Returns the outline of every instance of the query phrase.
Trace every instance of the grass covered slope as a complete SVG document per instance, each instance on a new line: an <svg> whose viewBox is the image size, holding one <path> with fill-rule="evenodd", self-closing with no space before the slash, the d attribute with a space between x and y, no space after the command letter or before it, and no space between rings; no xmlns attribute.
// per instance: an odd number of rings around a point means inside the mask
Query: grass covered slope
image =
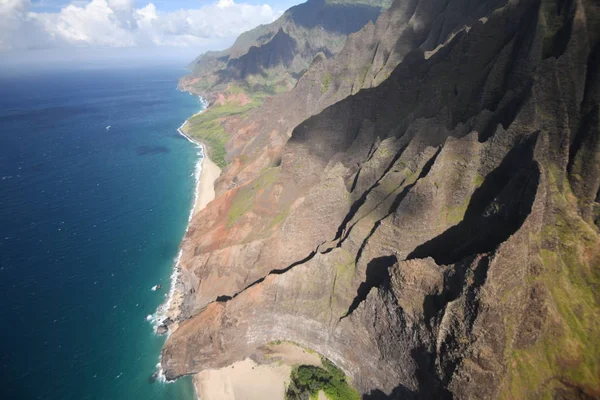
<svg viewBox="0 0 600 400"><path fill-rule="evenodd" d="M545 225L540 236L535 239L539 242L540 274L528 283L546 292L544 307L549 317L543 333L538 341L530 347L522 348L518 345L507 353L507 372L501 397L506 399L529 398L551 398L553 393L562 393L568 397L577 394L583 398L600 398L600 235L596 226L585 221L574 211L577 207L577 200L564 173L552 165L549 172L551 197L555 207L554 221ZM519 328L506 321L513 330Z"/></svg>
<svg viewBox="0 0 600 400"><path fill-rule="evenodd" d="M230 86L211 106L202 112L190 118L183 128L185 133L207 145L209 157L222 169L227 166L225 146L230 137L224 128L222 123L226 117L242 116L249 111L259 106L270 93L260 91L252 92L248 95L245 90L236 86Z"/></svg>

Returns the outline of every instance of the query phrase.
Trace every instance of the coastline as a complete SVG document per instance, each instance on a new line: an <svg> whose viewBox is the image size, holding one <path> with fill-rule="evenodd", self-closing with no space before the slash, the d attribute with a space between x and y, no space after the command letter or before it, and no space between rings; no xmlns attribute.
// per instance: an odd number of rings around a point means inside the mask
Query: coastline
<svg viewBox="0 0 600 400"><path fill-rule="evenodd" d="M291 373L294 367L300 365L310 365L318 367L322 367L322 359L316 354L289 342L280 343L270 343L262 347L250 357L219 369L209 369L193 375L192 379L196 393L202 400L262 400L267 399L272 400L279 399L284 400L285 390L289 383Z"/></svg>
<svg viewBox="0 0 600 400"><path fill-rule="evenodd" d="M196 166L195 175L196 182L195 187L195 193L194 202L190 214L186 231L189 229L189 225L194 215L206 207L207 204L215 198L214 183L221 173L221 169L209 158L206 144L199 141L186 134L183 128L188 123L189 119L203 112L203 110L189 117L178 129L177 131L189 141L197 146L200 150L198 154L200 158Z"/></svg>
<svg viewBox="0 0 600 400"><path fill-rule="evenodd" d="M200 100L205 108L189 117L178 129L179 133L198 148L198 153L199 158L196 164L194 174L195 179L194 198L190 212L185 232L187 234L194 216L203 209L215 198L214 183L221 174L221 169L209 158L206 145L185 133L184 128L191 118L203 112L209 104L200 96ZM159 306L154 314L148 315L146 319L152 324L155 334L165 334L170 335L178 326L177 320L179 313L179 308L183 299L183 293L181 292L180 271L180 265L182 254L182 250L180 249L173 265L173 271L170 277L170 282L169 291L165 302ZM159 362L157 365L156 379L162 382L167 382L163 373L159 355ZM166 332L163 328L167 328Z"/></svg>
<svg viewBox="0 0 600 400"><path fill-rule="evenodd" d="M189 117L178 129L178 132L189 141L197 146L199 150L198 154L200 157L196 165L194 174L195 180L194 199L188 220L185 233L187 234L194 216L203 209L215 198L214 182L217 180L221 173L221 169L210 159L206 150L207 146L203 143L186 134L183 128L192 117L199 114L205 110L203 110ZM182 251L180 250L176 259L171 277L169 293L166 302L156 311L155 332L167 319L171 321L166 335L170 335L178 326L177 319L180 313L179 309L183 299L183 293L181 292L180 273L180 263L182 255Z"/></svg>
<svg viewBox="0 0 600 400"><path fill-rule="evenodd" d="M294 367L300 365L322 366L320 357L292 343L271 343L266 345L250 357L219 369L206 370L191 377L196 397L208 400L260 400L266 398L283 400L290 375ZM199 159L195 168L195 184L194 199L190 212L186 229L186 235L195 215L205 208L215 197L214 184L221 174L221 169L208 157L207 145L185 133L185 126L191 118L203 112L205 108L191 116L178 128L178 132L189 141L197 146ZM183 298L183 284L181 280L181 266L182 250L180 249L174 263L173 272L170 278L170 286L166 301L156 311L151 320L156 334L171 335L178 327L178 319ZM164 383L171 383L175 381L167 381L162 368L162 353L156 367L155 380ZM201 98L203 105L207 108L207 102Z"/></svg>

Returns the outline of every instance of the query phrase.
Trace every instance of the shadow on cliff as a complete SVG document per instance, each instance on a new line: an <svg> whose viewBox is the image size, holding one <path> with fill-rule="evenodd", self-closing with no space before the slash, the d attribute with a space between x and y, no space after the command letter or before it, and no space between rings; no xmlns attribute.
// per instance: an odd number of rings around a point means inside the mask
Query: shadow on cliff
<svg viewBox="0 0 600 400"><path fill-rule="evenodd" d="M284 149L283 171L299 181L311 175L315 181L331 160L341 161L348 169L362 164L366 157L357 150L371 147L378 141L393 136L399 138L404 137L415 120L439 118L440 129L427 130L419 135L422 145L436 147L442 145L449 135L459 138L475 130L479 132L479 141L484 142L491 138L500 124L506 130L530 98L533 82L530 76L535 67L528 56L534 47L539 1L530 0L527 7L506 10L518 23L505 26L500 15L491 17L487 23L474 25L470 34L460 32L428 59L420 48L408 52L382 83L375 87L363 89L326 108L295 127ZM310 168L298 168L299 163L286 162L297 148L306 156L300 161L315 164ZM489 39L488 50L480 52L468 52L468 47L477 45L476 38ZM373 125L364 130L364 120L373 121ZM498 74L502 79L491 79L491 73ZM498 60L498 53L508 54L502 60Z"/></svg>
<svg viewBox="0 0 600 400"><path fill-rule="evenodd" d="M362 400L396 400L402 399L411 400L419 398L417 393L403 386L399 386L395 388L389 395L378 389L372 391L362 396Z"/></svg>
<svg viewBox="0 0 600 400"><path fill-rule="evenodd" d="M268 69L274 68L281 66L288 68L291 64L297 51L297 41L280 28L270 41L260 46L251 46L247 53L237 58L228 61L227 68L218 72L220 80L233 79L244 79L250 75L260 75L264 78L268 77Z"/></svg>
<svg viewBox="0 0 600 400"><path fill-rule="evenodd" d="M435 372L435 358L433 354L424 347L416 348L411 351L411 356L415 363L417 368L415 372L418 384L418 390L412 390L402 385L395 387L391 393L387 394L378 389L373 390L361 396L363 400L414 400L427 399L450 400L453 398L450 392L444 388L441 381Z"/></svg>
<svg viewBox="0 0 600 400"><path fill-rule="evenodd" d="M389 268L397 262L397 258L394 256L383 256L374 259L369 262L366 268L366 277L365 281L361 283L357 290L357 293L347 312L340 319L344 318L351 314L367 297L372 288L377 287L385 287L389 282Z"/></svg>
<svg viewBox="0 0 600 400"><path fill-rule="evenodd" d="M431 257L441 266L455 263L470 255L484 253L494 250L520 228L531 211L540 178L539 166L533 159L533 151L539 133L533 133L513 147L505 157L499 167L487 175L482 185L473 193L462 221L435 238L419 246L410 255L406 259L420 259Z"/></svg>

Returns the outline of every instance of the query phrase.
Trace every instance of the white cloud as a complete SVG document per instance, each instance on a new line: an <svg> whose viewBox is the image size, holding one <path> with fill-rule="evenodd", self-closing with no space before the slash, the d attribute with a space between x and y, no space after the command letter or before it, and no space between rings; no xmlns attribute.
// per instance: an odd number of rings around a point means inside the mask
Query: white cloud
<svg viewBox="0 0 600 400"><path fill-rule="evenodd" d="M252 5L234 2L234 0L222 0L194 9L186 9L168 12L159 12L152 2L141 8L137 8L134 0L92 0L87 2L73 1L56 12L36 12L29 0L0 0L0 51L76 46L85 47L194 46L205 46L211 42L233 37L260 24L269 23L282 14L268 5Z"/></svg>

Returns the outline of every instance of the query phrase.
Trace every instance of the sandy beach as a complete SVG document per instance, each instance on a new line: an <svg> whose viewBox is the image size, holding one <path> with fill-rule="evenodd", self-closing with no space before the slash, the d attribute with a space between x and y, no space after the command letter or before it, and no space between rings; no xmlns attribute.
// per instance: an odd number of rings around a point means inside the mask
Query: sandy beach
<svg viewBox="0 0 600 400"><path fill-rule="evenodd" d="M193 210L193 215L197 214L200 211L205 208L207 204L211 202L215 197L214 183L221 173L221 169L208 157L205 146L203 144L203 158L201 162L201 168L200 175L196 187L196 199Z"/></svg>
<svg viewBox="0 0 600 400"><path fill-rule="evenodd" d="M260 353L253 356L256 360L249 358L218 370L206 370L194 376L193 381L197 395L203 400L285 400L285 389L289 381L293 365L310 365L321 366L320 357L314 353L309 352L293 344L284 342L285 343L267 345L262 348Z"/></svg>
<svg viewBox="0 0 600 400"><path fill-rule="evenodd" d="M190 215L190 223L193 216L200 211L215 198L214 183L221 173L221 169L209 158L207 148L205 144L192 137L185 132L185 127L190 119L197 115L201 114L204 110L203 110L189 117L178 129L178 132L187 139L198 146L202 148L202 158L197 166L200 170L200 174L196 176L195 202Z"/></svg>
<svg viewBox="0 0 600 400"><path fill-rule="evenodd" d="M202 148L202 159L197 167L200 169L200 175L196 177L195 202L190 217L190 223L192 217L202 209L215 198L214 183L221 173L221 169L209 158L207 148L205 144L192 137L185 132L185 127L190 119L197 115L201 114L204 110L203 110L189 117L178 129L179 133L191 142Z"/></svg>
<svg viewBox="0 0 600 400"><path fill-rule="evenodd" d="M221 169L209 158L206 145L198 141L186 134L184 129L189 119L178 128L179 133L191 142L201 148L202 157L198 162L196 169L196 182L194 202L188 218L188 230L194 216L203 209L215 198L214 183L221 173ZM157 332L166 319L170 319L172 323L168 328L168 335L178 328L177 318L179 314L179 309L183 299L179 282L179 276L181 252L180 252L175 263L173 274L171 276L170 290L166 302L159 307L156 313L148 318L154 325L155 332ZM196 113L191 118L200 113Z"/></svg>
<svg viewBox="0 0 600 400"><path fill-rule="evenodd" d="M195 197L195 201L189 217L188 228L194 216L208 205L215 197L214 183L221 173L221 170L208 156L205 145L200 143L186 135L180 127L179 132L189 140L202 147L202 152L203 156L197 167L200 171L199 175L196 179ZM179 275L179 261L180 255L177 260L171 284L171 290L166 305L166 310L164 318L169 318L173 321L177 321L180 306L183 300L183 296L180 289L180 285L178 285ZM178 328L178 323L174 322L169 328L169 334Z"/></svg>

